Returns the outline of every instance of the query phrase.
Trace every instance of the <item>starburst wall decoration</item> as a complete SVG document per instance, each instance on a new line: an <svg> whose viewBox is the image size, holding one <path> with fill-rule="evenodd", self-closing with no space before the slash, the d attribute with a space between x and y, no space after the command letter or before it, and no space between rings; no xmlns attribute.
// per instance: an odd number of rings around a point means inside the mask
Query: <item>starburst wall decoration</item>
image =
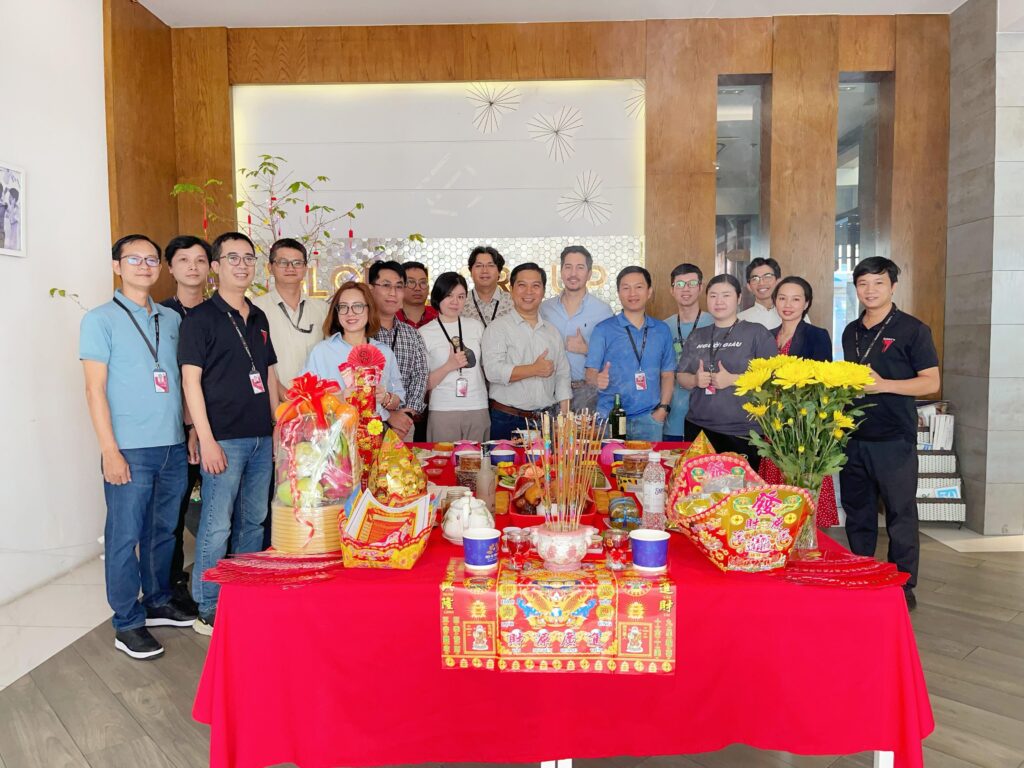
<svg viewBox="0 0 1024 768"><path fill-rule="evenodd" d="M536 114L527 125L533 139L546 144L549 158L559 163L564 162L574 154L575 148L575 134L583 125L582 115L578 108L564 107L554 116Z"/></svg>
<svg viewBox="0 0 1024 768"><path fill-rule="evenodd" d="M467 88L467 97L475 106L473 122L478 131L484 134L495 133L500 127L503 114L516 111L519 107L521 96L518 90L511 86L491 83L474 83Z"/></svg>
<svg viewBox="0 0 1024 768"><path fill-rule="evenodd" d="M645 113L645 104L646 92L644 80L637 79L633 81L630 94L625 101L625 108L627 116L637 119L643 118Z"/></svg>
<svg viewBox="0 0 1024 768"><path fill-rule="evenodd" d="M590 170L578 176L572 191L561 196L556 206L559 215L569 223L581 217L596 226L603 224L610 219L613 206L602 197L601 192L603 181L598 175Z"/></svg>

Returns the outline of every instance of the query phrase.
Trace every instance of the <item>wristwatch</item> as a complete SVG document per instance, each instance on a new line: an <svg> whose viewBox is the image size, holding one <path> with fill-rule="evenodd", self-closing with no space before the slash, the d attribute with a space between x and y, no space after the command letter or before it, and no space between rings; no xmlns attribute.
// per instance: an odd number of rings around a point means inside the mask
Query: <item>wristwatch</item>
<svg viewBox="0 0 1024 768"><path fill-rule="evenodd" d="M667 413L671 413L671 405L662 403L654 407L653 411L656 411L660 409L664 409Z"/></svg>

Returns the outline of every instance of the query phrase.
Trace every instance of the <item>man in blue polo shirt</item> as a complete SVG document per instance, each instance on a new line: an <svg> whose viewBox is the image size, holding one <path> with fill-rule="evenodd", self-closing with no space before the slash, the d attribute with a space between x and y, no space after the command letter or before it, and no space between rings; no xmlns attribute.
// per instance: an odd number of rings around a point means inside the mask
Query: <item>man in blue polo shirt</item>
<svg viewBox="0 0 1024 768"><path fill-rule="evenodd" d="M587 286L593 272L593 259L588 250L580 245L570 245L560 253L562 293L543 302L540 309L541 317L556 328L564 340L570 367L572 394L571 409L576 412L586 409L594 411L597 405L597 391L595 386L587 383L585 379L585 364L589 341L594 330L599 323L614 315L609 305L588 292Z"/></svg>
<svg viewBox="0 0 1024 768"><path fill-rule="evenodd" d="M212 635L220 586L203 580L203 574L225 556L230 536L233 552L240 554L261 550L273 471L272 440L272 416L278 402L277 362L266 315L244 296L255 276L256 255L252 241L242 233L230 232L219 236L212 245L212 268L219 278L219 288L212 298L191 310L182 324L178 353L186 401L198 436L202 482L202 506L191 589L200 613L193 626L199 634Z"/></svg>
<svg viewBox="0 0 1024 768"><path fill-rule="evenodd" d="M653 293L651 274L643 267L632 266L622 269L616 279L618 294L623 310L620 314L601 322L592 334L586 361L586 379L599 390L598 412L606 418L617 394L627 417L627 439L655 441L662 440L664 422L670 411L676 362L671 332L665 323L647 316L645 308Z"/></svg>
<svg viewBox="0 0 1024 768"><path fill-rule="evenodd" d="M104 536L107 599L114 613L115 648L136 659L156 658L164 650L146 626L189 626L196 617L171 599L170 569L179 504L186 480L186 453L177 347L180 320L177 314L151 301L150 292L160 273L160 249L149 237L136 234L120 238L112 248L112 269L123 281L113 300L87 313L81 322L80 345L88 407L99 444L107 512Z"/></svg>

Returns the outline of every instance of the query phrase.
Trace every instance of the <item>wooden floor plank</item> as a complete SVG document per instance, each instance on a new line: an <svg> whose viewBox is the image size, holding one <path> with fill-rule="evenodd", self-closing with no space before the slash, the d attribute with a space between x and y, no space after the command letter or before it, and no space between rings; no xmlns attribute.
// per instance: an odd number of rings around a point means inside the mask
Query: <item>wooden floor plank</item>
<svg viewBox="0 0 1024 768"><path fill-rule="evenodd" d="M0 755L6 768L89 768L87 761L32 679L27 675L8 686L0 696Z"/></svg>
<svg viewBox="0 0 1024 768"><path fill-rule="evenodd" d="M1002 622L1009 622L1019 614L1022 609L1013 606L1015 602L1024 605L1024 601L1005 596L1006 593L1000 593L992 597L978 595L980 590L969 590L955 584L945 584L938 590L931 592L916 592L918 604L944 608L961 613Z"/></svg>
<svg viewBox="0 0 1024 768"><path fill-rule="evenodd" d="M959 660L927 651L921 651L920 656L927 680L929 674L935 672L1016 696L1024 698L1024 684L1019 675L1008 675L998 668L984 662L967 659Z"/></svg>
<svg viewBox="0 0 1024 768"><path fill-rule="evenodd" d="M124 654L115 650L113 632L109 624L104 623L75 642L74 647L112 693L118 694L127 689L132 689L165 679L155 665L158 660L146 661L139 661L131 659Z"/></svg>
<svg viewBox="0 0 1024 768"><path fill-rule="evenodd" d="M127 742L142 738L144 734L139 725L75 649L71 645L31 672L33 681L56 713L78 747L87 758L93 753ZM131 664L146 663L128 660Z"/></svg>
<svg viewBox="0 0 1024 768"><path fill-rule="evenodd" d="M925 741L931 748L962 760L976 763L983 768L1017 768L1024 759L1024 753L978 735L947 720L937 722L935 732Z"/></svg>
<svg viewBox="0 0 1024 768"><path fill-rule="evenodd" d="M957 678L932 670L926 670L926 681L930 696L939 696L983 709L989 712L1020 720L1024 718L1024 696L1017 696L980 684ZM1024 729L1024 723L1020 726Z"/></svg>
<svg viewBox="0 0 1024 768"><path fill-rule="evenodd" d="M1024 715L1024 711L1020 712L1016 718L997 714L982 708L968 705L958 701L933 694L931 697L933 712L944 721L954 722L960 727L992 742L1000 744L1012 749L1021 754L1021 759L1024 760L1024 723L1021 719Z"/></svg>
<svg viewBox="0 0 1024 768"><path fill-rule="evenodd" d="M963 659L974 650L977 646L967 644L935 634L917 629L915 633L915 637L919 651L926 650L949 656L956 659Z"/></svg>
<svg viewBox="0 0 1024 768"><path fill-rule="evenodd" d="M169 759L156 745L153 741L145 736L138 739L118 744L88 756L91 768L180 768Z"/></svg>
<svg viewBox="0 0 1024 768"><path fill-rule="evenodd" d="M146 733L153 741L174 763L182 768L195 765L207 765L209 750L209 728L194 721L189 714L181 712L175 702L170 683L161 680L136 688L124 690L117 695L126 708L140 724Z"/></svg>
<svg viewBox="0 0 1024 768"><path fill-rule="evenodd" d="M912 622L916 630L933 634L954 640L965 645L980 646L999 652L1024 658L1024 625L994 621L977 616L972 616L926 604L920 604L912 617Z"/></svg>

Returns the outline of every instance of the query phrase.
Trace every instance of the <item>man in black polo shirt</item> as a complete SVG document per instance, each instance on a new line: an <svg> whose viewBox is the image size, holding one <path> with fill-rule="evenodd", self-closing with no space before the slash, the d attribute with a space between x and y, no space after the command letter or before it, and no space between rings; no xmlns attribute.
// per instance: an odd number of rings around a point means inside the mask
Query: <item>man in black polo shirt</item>
<svg viewBox="0 0 1024 768"><path fill-rule="evenodd" d="M273 470L272 439L272 416L278 401L277 360L269 333L268 317L244 296L255 276L256 255L251 239L240 233L231 231L217 238L212 245L212 268L219 278L219 289L211 299L193 308L183 321L178 350L186 401L198 436L202 478L202 506L191 589L200 613L193 628L201 634L212 634L220 586L203 581L203 574L225 556L229 537L235 554L261 550Z"/></svg>
<svg viewBox="0 0 1024 768"><path fill-rule="evenodd" d="M865 309L859 318L847 325L842 337L845 360L870 365L875 383L867 388L865 417L847 446L847 462L840 472L841 502L846 515L846 530L852 552L874 557L878 534L877 503L879 495L885 505L886 525L889 538L888 560L911 576L904 589L910 611L917 607L913 589L916 584L919 559L917 496L918 461L916 451L917 417L915 399L940 390L938 360L930 329L919 320L899 310L892 301L900 271L896 264L885 257L871 257L857 264L853 276L858 298Z"/></svg>

